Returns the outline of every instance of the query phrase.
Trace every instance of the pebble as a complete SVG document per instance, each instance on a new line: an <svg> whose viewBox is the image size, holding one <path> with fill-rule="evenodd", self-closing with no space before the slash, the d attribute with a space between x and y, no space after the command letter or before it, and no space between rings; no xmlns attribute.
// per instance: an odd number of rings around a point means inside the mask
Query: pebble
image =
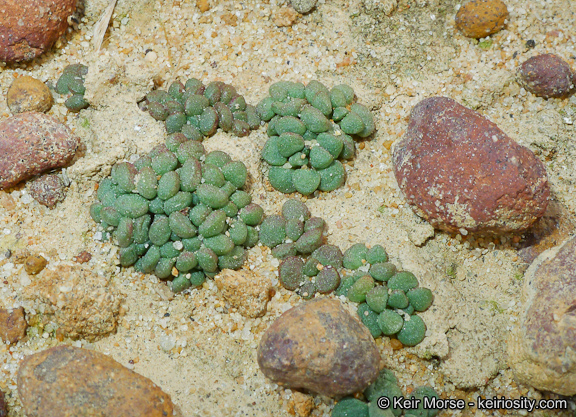
<svg viewBox="0 0 576 417"><path fill-rule="evenodd" d="M266 277L252 271L224 269L214 278L216 285L224 298L232 307L236 308L241 315L252 318L263 316L266 312L267 305L271 296L272 288L270 280Z"/></svg>
<svg viewBox="0 0 576 417"><path fill-rule="evenodd" d="M291 4L294 9L299 13L304 14L309 12L316 6L317 0L291 0Z"/></svg>
<svg viewBox="0 0 576 417"><path fill-rule="evenodd" d="M512 140L493 123L478 113L444 97L433 97L422 101L413 108L407 132L394 148L393 159L395 177L407 201L416 213L428 221L435 228L453 233L461 233L461 229L471 232L497 234L524 230L545 213L550 194L546 171L542 163L531 151Z"/></svg>
<svg viewBox="0 0 576 417"><path fill-rule="evenodd" d="M467 37L479 39L486 37L501 30L504 26L508 17L508 12L506 4L500 0L470 0L461 7L456 15L455 19L457 28Z"/></svg>
<svg viewBox="0 0 576 417"><path fill-rule="evenodd" d="M123 366L108 356L96 351L68 346L57 346L26 357L21 364L17 376L18 391L25 412L28 417L40 417L104 415L130 417L173 417L173 404L169 396L150 380Z"/></svg>
<svg viewBox="0 0 576 417"><path fill-rule="evenodd" d="M116 285L108 279L93 272L89 268L78 265L68 265L62 264L53 269L47 270L32 281L30 285L24 288L23 297L32 303L34 310L43 313L33 318L45 325L56 325L59 334L73 339L84 338L90 341L94 341L115 331L117 326L121 303L123 299Z"/></svg>
<svg viewBox="0 0 576 417"><path fill-rule="evenodd" d="M275 11L273 17L273 21L276 26L281 27L290 27L296 22L298 15L292 8L288 7L281 7Z"/></svg>
<svg viewBox="0 0 576 417"><path fill-rule="evenodd" d="M50 110L53 104L53 98L48 87L41 81L29 76L21 76L14 80L7 93L7 103L10 111L14 114L31 111L46 112Z"/></svg>
<svg viewBox="0 0 576 417"><path fill-rule="evenodd" d="M15 344L25 336L28 325L25 319L25 313L23 307L9 310L7 309L0 309L0 336L3 341L11 344Z"/></svg>
<svg viewBox="0 0 576 417"><path fill-rule="evenodd" d="M5 401L5 395L3 391L0 391L0 417L7 417L8 415L8 410L7 405Z"/></svg>
<svg viewBox="0 0 576 417"><path fill-rule="evenodd" d="M22 181L51 169L62 167L71 162L79 145L79 139L64 125L54 118L38 112L24 112L16 115L3 121L0 125L0 189L5 189L13 186Z"/></svg>
<svg viewBox="0 0 576 417"><path fill-rule="evenodd" d="M31 196L41 204L49 208L54 208L57 203L64 200L66 196L64 183L59 176L52 174L47 174L39 177L31 182L29 190Z"/></svg>
<svg viewBox="0 0 576 417"><path fill-rule="evenodd" d="M573 71L568 63L558 56L553 54L541 54L528 59L521 66L518 73L520 83L529 91L537 96L545 98L566 98L576 91L576 73Z"/></svg>
<svg viewBox="0 0 576 417"><path fill-rule="evenodd" d="M34 254L27 257L24 264L24 268L26 272L30 275L35 275L39 273L46 267L48 262L45 258L38 254Z"/></svg>
<svg viewBox="0 0 576 417"><path fill-rule="evenodd" d="M509 364L519 380L540 390L549 391L562 395L571 396L576 394L576 358L574 354L576 350L576 303L575 299L576 289L576 236L560 245L544 252L531 264L524 277L523 291L524 311L521 316L518 327L513 331L508 342Z"/></svg>
<svg viewBox="0 0 576 417"><path fill-rule="evenodd" d="M277 383L291 388L301 388L332 397L342 396L361 391L376 379L379 371L380 356L376 345L368 329L346 311L339 301L323 298L317 298L301 304L285 312L271 325L262 338L257 353L258 364L265 376Z"/></svg>
<svg viewBox="0 0 576 417"><path fill-rule="evenodd" d="M67 18L76 10L77 0L24 0L3 2L0 12L0 26L2 30L0 37L0 60L10 63L31 60L49 49L66 30L68 26Z"/></svg>

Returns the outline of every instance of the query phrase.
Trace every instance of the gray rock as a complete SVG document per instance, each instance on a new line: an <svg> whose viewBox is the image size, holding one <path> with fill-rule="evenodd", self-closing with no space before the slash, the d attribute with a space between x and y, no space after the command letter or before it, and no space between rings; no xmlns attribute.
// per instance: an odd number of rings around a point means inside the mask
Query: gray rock
<svg viewBox="0 0 576 417"><path fill-rule="evenodd" d="M523 297L525 308L517 328L512 332L508 345L509 361L512 369L519 380L538 389L568 396L576 395L576 238L572 237L559 246L548 250L539 255L527 271L524 277Z"/></svg>
<svg viewBox="0 0 576 417"><path fill-rule="evenodd" d="M377 378L379 371L380 356L375 342L367 328L345 310L339 301L325 298L318 298L299 305L283 313L270 327L264 335L259 345L257 357L260 368L267 377L280 384L293 388L304 388L330 397L342 396L362 391Z"/></svg>
<svg viewBox="0 0 576 417"><path fill-rule="evenodd" d="M294 9L298 12L304 14L309 12L316 6L317 0L291 0L291 3Z"/></svg>

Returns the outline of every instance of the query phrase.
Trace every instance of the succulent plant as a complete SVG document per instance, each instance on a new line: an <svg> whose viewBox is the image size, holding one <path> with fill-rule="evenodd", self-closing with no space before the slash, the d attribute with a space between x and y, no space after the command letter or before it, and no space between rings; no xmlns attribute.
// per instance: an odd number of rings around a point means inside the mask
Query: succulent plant
<svg viewBox="0 0 576 417"><path fill-rule="evenodd" d="M330 90L318 81L311 81L306 87L301 83L281 81L270 86L269 91L270 96L263 99L255 108L261 120L268 121L267 131L269 138L262 151L261 157L269 166L268 179L273 188L284 193L298 192L304 195L312 194L316 190L331 191L341 186L345 180L345 169L340 161L354 158L355 148L353 136L365 138L373 134L375 130L374 120L370 111L364 106L355 102L355 95L353 89L346 85L337 85Z"/></svg>

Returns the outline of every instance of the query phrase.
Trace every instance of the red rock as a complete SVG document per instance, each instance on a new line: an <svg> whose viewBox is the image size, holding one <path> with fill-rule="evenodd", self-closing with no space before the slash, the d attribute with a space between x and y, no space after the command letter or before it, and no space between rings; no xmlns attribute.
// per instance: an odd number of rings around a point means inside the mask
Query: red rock
<svg viewBox="0 0 576 417"><path fill-rule="evenodd" d="M523 230L544 214L549 201L549 187L545 167L530 150L513 141L493 123L478 113L462 106L452 99L441 97L433 97L420 102L412 111L407 133L394 147L393 162L396 179L407 201L417 214L429 221L435 228L451 232L465 231L495 234Z"/></svg>
<svg viewBox="0 0 576 417"><path fill-rule="evenodd" d="M499 31L504 27L506 20L508 16L508 12L506 4L500 0L471 0L461 6L458 12L455 19L456 26L465 36L478 39L483 38Z"/></svg>
<svg viewBox="0 0 576 417"><path fill-rule="evenodd" d="M542 54L533 57L524 62L519 69L519 79L521 83L527 90L536 95L545 98L566 98L576 91L576 73L572 71L569 64L556 55L552 54Z"/></svg>
<svg viewBox="0 0 576 417"><path fill-rule="evenodd" d="M67 18L76 10L77 0L3 0L0 6L0 61L11 62L17 62L31 60L49 49L64 32L68 26Z"/></svg>
<svg viewBox="0 0 576 417"><path fill-rule="evenodd" d="M126 368L108 356L95 351L67 346L57 346L27 357L23 360L18 371L17 380L18 392L23 404L27 417L74 417L78 416L167 417L173 416L173 405L170 397L149 379Z"/></svg>
<svg viewBox="0 0 576 417"><path fill-rule="evenodd" d="M262 338L258 349L257 358L261 370L269 378L277 383L292 388L303 388L331 397L348 395L363 390L378 377L380 357L375 342L367 328L345 310L339 301L325 298L317 298L299 305L285 312L271 325Z"/></svg>
<svg viewBox="0 0 576 417"><path fill-rule="evenodd" d="M15 185L22 181L51 169L64 166L72 161L80 140L64 125L51 116L36 112L24 112L16 115L3 121L0 125L0 189L5 189Z"/></svg>
<svg viewBox="0 0 576 417"><path fill-rule="evenodd" d="M65 189L64 184L60 178L57 175L50 174L44 175L34 180L30 185L30 195L41 204L49 208L53 208L57 203L65 199Z"/></svg>
<svg viewBox="0 0 576 417"><path fill-rule="evenodd" d="M12 310L0 309L0 338L5 342L9 342L12 344L16 343L26 335L27 323L25 319L24 309L20 307Z"/></svg>
<svg viewBox="0 0 576 417"><path fill-rule="evenodd" d="M525 274L522 300L524 304L524 311L508 342L509 364L519 380L540 390L551 391L561 395L571 396L576 394L576 238L572 237L558 246L542 253L532 264Z"/></svg>

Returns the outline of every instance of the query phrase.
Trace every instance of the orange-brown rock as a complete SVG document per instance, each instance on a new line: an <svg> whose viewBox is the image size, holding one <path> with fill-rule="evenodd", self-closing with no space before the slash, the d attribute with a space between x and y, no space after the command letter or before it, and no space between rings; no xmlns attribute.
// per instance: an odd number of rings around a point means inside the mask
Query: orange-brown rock
<svg viewBox="0 0 576 417"><path fill-rule="evenodd" d="M545 213L549 198L549 186L544 165L529 149L516 143L490 121L475 111L469 109L448 98L434 97L421 101L412 111L407 132L394 148L393 162L396 179L407 201L416 213L431 223L433 227L450 232L473 232L495 234L525 230Z"/></svg>
<svg viewBox="0 0 576 417"><path fill-rule="evenodd" d="M517 327L512 333L508 343L509 363L517 378L522 382L541 390L551 391L561 395L571 396L576 394L576 238L572 237L561 245L543 252L532 264L525 274L523 292L524 309Z"/></svg>
<svg viewBox="0 0 576 417"><path fill-rule="evenodd" d="M22 181L51 169L64 166L71 162L79 145L79 139L64 125L54 118L38 112L24 112L9 118L0 123L0 189L5 189L13 186Z"/></svg>
<svg viewBox="0 0 576 417"><path fill-rule="evenodd" d="M455 19L457 27L465 36L478 39L488 36L499 31L503 28L508 17L508 12L506 4L500 0L471 0L461 6L458 12Z"/></svg>
<svg viewBox="0 0 576 417"><path fill-rule="evenodd" d="M576 74L571 68L568 63L558 56L553 54L541 54L528 59L521 66L518 73L520 82L527 90L536 95L545 98L567 98L576 91Z"/></svg>
<svg viewBox="0 0 576 417"><path fill-rule="evenodd" d="M105 277L92 272L91 268L80 265L59 265L53 270L48 269L32 278L32 283L23 290L23 297L32 303L32 307L37 311L42 311L41 315L30 317L31 323L40 322L45 326L50 323L56 326L59 333L66 337L95 340L115 331L120 313L120 308L123 298L115 284Z"/></svg>
<svg viewBox="0 0 576 417"><path fill-rule="evenodd" d="M303 303L283 313L270 327L262 337L257 354L258 363L264 375L279 384L292 388L301 388L332 397L342 396L361 391L376 379L379 372L380 356L375 342L367 328L345 310L339 301L325 298L318 298Z"/></svg>
<svg viewBox="0 0 576 417"><path fill-rule="evenodd" d="M48 87L42 82L30 76L21 76L14 80L7 93L7 103L10 111L14 114L31 111L46 112L52 107L53 102L53 98Z"/></svg>
<svg viewBox="0 0 576 417"><path fill-rule="evenodd" d="M68 26L67 18L74 13L78 0L3 0L0 4L0 61L11 62L17 62L31 60L49 49L64 32Z"/></svg>
<svg viewBox="0 0 576 417"><path fill-rule="evenodd" d="M267 303L270 299L272 288L270 280L263 276L250 271L243 270L237 271L228 269L224 269L214 279L217 286L226 301L236 308L241 315L253 318L263 316L266 312Z"/></svg>
<svg viewBox="0 0 576 417"><path fill-rule="evenodd" d="M23 308L20 307L15 309L0 309L0 338L5 342L12 344L16 343L25 336L28 325L25 319L25 313Z"/></svg>
<svg viewBox="0 0 576 417"><path fill-rule="evenodd" d="M18 392L23 404L27 417L75 417L79 416L90 417L112 416L133 417L173 417L173 405L170 397L150 380L126 368L108 356L95 351L67 346L57 346L26 357L19 367L17 378Z"/></svg>

